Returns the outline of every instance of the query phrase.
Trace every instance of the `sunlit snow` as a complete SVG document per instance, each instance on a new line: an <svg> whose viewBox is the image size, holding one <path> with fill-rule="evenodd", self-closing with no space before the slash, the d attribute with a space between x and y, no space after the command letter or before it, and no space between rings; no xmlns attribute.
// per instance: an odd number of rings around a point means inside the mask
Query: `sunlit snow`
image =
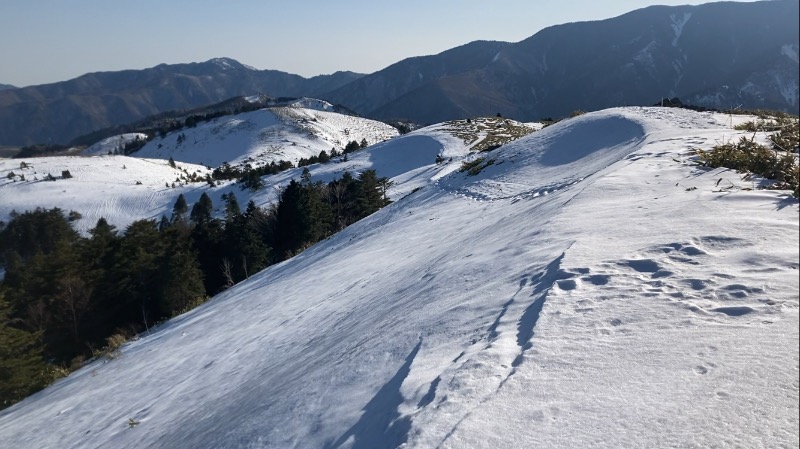
<svg viewBox="0 0 800 449"><path fill-rule="evenodd" d="M12 448L223 448L514 448L793 447L798 442L798 202L783 191L762 191L732 170L699 168L692 152L738 136L728 115L674 109L626 107L590 113L557 123L481 156L493 162L473 177L458 170L463 158L474 158L460 141L434 126L381 143L338 163L310 166L314 178L325 179L346 169L374 168L393 178L395 203L285 262L268 268L195 309L124 345L119 359L94 362L0 414L0 442ZM4 180L0 187L4 208L14 187ZM291 175L284 173L264 180L274 187ZM437 153L453 159L435 165ZM35 191L29 191L28 204L36 204ZM193 155L189 145L176 154ZM119 157L89 160L123 162ZM3 160L0 175L12 168ZM70 179L49 183L66 186Z"/></svg>

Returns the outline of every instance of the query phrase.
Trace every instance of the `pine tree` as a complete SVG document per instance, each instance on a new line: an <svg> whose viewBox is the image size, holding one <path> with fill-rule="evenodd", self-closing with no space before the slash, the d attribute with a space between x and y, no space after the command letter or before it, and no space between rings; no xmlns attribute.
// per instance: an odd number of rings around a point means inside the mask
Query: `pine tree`
<svg viewBox="0 0 800 449"><path fill-rule="evenodd" d="M212 218L213 204L211 198L204 192L192 208L190 215L190 219L195 223L199 225L204 225L210 222Z"/></svg>
<svg viewBox="0 0 800 449"><path fill-rule="evenodd" d="M158 289L157 314L163 319L185 311L195 302L201 300L205 297L205 291L203 283L203 276L198 264L196 254L192 247L190 235L177 228L172 228L162 235L164 251L160 255L158 263Z"/></svg>
<svg viewBox="0 0 800 449"><path fill-rule="evenodd" d="M36 333L30 333L12 326L11 306L0 295L0 409L7 407L44 387L49 382L48 373L49 369L43 360L42 346Z"/></svg>
<svg viewBox="0 0 800 449"><path fill-rule="evenodd" d="M385 205L380 188L380 184L375 170L366 170L360 174L358 179L359 189L357 196L357 211L358 219L362 218L371 214L378 210Z"/></svg>
<svg viewBox="0 0 800 449"><path fill-rule="evenodd" d="M171 221L173 223L181 222L184 221L184 216L188 211L188 205L185 198L183 194L180 194L175 203L173 209L173 213Z"/></svg>
<svg viewBox="0 0 800 449"><path fill-rule="evenodd" d="M105 306L115 323L137 324L141 328L159 318L157 305L154 300L158 297L158 285L153 281L158 279L158 263L165 250L155 220L138 220L129 225L119 243L119 250L115 252L109 275L109 282L105 297L108 302Z"/></svg>
<svg viewBox="0 0 800 449"><path fill-rule="evenodd" d="M344 228L352 222L355 211L355 205L354 200L357 187L357 183L350 173L345 171L340 179L333 180L328 185L327 193L328 197L327 202L330 206L332 211L332 232L336 232Z"/></svg>
<svg viewBox="0 0 800 449"><path fill-rule="evenodd" d="M302 244L310 239L311 231L311 219L308 207L308 194L300 183L293 179L282 192L276 208L276 222L273 247L277 250L281 258L288 258L304 245Z"/></svg>
<svg viewBox="0 0 800 449"><path fill-rule="evenodd" d="M223 195L223 199L225 202L225 212L226 222L231 222L237 218L241 214L241 210L237 198L232 192L227 195Z"/></svg>

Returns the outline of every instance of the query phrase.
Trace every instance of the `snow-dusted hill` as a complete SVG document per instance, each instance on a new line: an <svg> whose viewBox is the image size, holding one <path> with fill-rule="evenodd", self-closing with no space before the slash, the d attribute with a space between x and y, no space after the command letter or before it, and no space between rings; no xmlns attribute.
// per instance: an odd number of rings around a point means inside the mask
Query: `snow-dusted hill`
<svg viewBox="0 0 800 449"><path fill-rule="evenodd" d="M11 212L56 207L80 213L82 217L72 224L84 234L103 217L121 230L137 219L158 219L163 215L169 217L177 197L182 193L191 204L206 191L220 207L222 194L235 193L243 205L252 198L262 206L275 199L277 189L293 177L299 178L302 169L288 171L269 181L273 188L254 193L241 190L232 180L212 187L201 181L211 170L226 161L234 165L248 164L259 166L283 159L297 163L299 159L318 155L323 150L329 153L334 146L339 151L350 141L378 143L399 135L396 129L381 122L325 111L329 103L305 98L288 107L277 107L220 118L152 140L130 156L107 154L143 135L131 133L105 139L84 150L83 156L32 158L18 160L0 159L0 221L8 221ZM378 168L387 173L393 159L377 164L360 164L358 168ZM436 156L435 152L424 161L416 160L412 164L431 165ZM350 164L324 169L340 175ZM201 182L187 183L186 177L194 173ZM61 172L68 170L73 178L62 179ZM170 156L176 161L177 168L168 166ZM56 181L44 181L49 173ZM407 151L401 144L399 152Z"/></svg>
<svg viewBox="0 0 800 449"><path fill-rule="evenodd" d="M142 133L126 133L119 135L106 138L90 146L83 150L82 154L87 155L99 155L124 154L123 150L126 144L139 140L143 140L147 138L147 135Z"/></svg>
<svg viewBox="0 0 800 449"><path fill-rule="evenodd" d="M339 145L348 139L373 143L368 149L337 158L329 163L309 165L313 180L329 181L349 171L354 175L366 169L375 169L379 175L391 178L394 184L388 193L392 199L397 199L458 168L474 147L491 135L486 131L462 121L434 125L398 137L395 129L379 122L301 107L315 105L324 108L326 103L305 98L294 107L267 109L219 119L151 141L141 150L129 156L106 154L138 137L133 133L105 139L86 150L95 157L50 157L0 161L0 220L8 220L12 211L58 207L79 212L83 217L72 224L84 234L102 217L121 230L137 219L158 219L162 216L171 216L172 207L181 193L191 205L206 191L219 207L222 194L235 193L241 205L252 199L258 206L269 206L292 178L299 179L303 169L297 168L263 178L267 187L256 192L244 191L232 181L220 183L213 188L204 182L186 183L185 177L195 173L201 180L210 172L205 166L186 162L213 162L212 169L222 163L262 165L282 159L296 159L316 155L333 142ZM270 150L253 143L257 136L269 134ZM539 128L539 124L525 125L510 121L516 127ZM56 177L56 182L41 182L49 173ZM445 164L435 164L438 155L450 161ZM174 169L167 164L169 156L178 162ZM73 177L63 180L60 175L66 169ZM186 135L178 146L177 135ZM175 141L175 148L170 147L167 141ZM23 161L29 168L20 169ZM236 149L235 155L227 149Z"/></svg>
<svg viewBox="0 0 800 449"><path fill-rule="evenodd" d="M0 414L0 440L6 448L146 447L265 448L793 447L798 441L798 245L798 202L785 192L744 190L752 185L729 169L704 170L690 164L691 148L706 148L735 136L727 116L663 108L617 108L568 119L488 153L468 155L462 141L434 126L375 146L340 164L309 167L320 180L337 168L372 166L394 179L397 202L283 263L270 267L201 306L124 345L118 359L93 363ZM461 159L483 156L482 170L472 177L459 170ZM436 154L452 154L453 161L433 165Z"/></svg>
<svg viewBox="0 0 800 449"><path fill-rule="evenodd" d="M351 141L361 142L364 138L370 145L398 135L397 130L389 125L372 120L345 115L325 110L330 104L317 100L303 99L288 107L276 107L215 119L190 128L171 133L165 137L152 140L134 155L138 157L168 159L215 167L227 162L233 165L247 163L258 165L280 160L287 160L295 163L300 159L318 155L323 150L329 153L335 147L339 152Z"/></svg>
<svg viewBox="0 0 800 449"><path fill-rule="evenodd" d="M157 219L164 215L169 217L176 199L181 193L195 200L201 195L200 187L203 183L184 184L179 180L193 173L204 177L209 171L203 166L177 162L175 168L171 167L166 160L107 155L103 156L69 156L17 159L0 159L0 221L7 221L12 211L21 212L39 207L48 208L58 207L67 212L74 210L83 217L72 224L78 230L84 233L95 226L99 218L103 217L121 230L134 221L140 219ZM69 179L62 176L64 171L69 172Z"/></svg>

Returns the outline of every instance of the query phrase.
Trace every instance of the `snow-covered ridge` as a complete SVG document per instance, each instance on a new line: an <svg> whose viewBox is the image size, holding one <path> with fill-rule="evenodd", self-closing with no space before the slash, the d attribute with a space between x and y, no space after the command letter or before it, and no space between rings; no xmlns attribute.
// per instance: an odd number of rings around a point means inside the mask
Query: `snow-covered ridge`
<svg viewBox="0 0 800 449"><path fill-rule="evenodd" d="M126 144L138 140L145 140L148 135L141 133L126 133L103 139L83 150L81 154L88 155L98 155L119 154L123 154L123 150Z"/></svg>
<svg viewBox="0 0 800 449"><path fill-rule="evenodd" d="M377 448L620 447L792 447L798 439L798 267L800 240L797 202L784 192L743 190L750 185L729 169L702 170L692 164L692 148L707 148L737 135L726 115L665 108L617 108L568 119L483 155L495 161L473 177L459 170L460 162L428 163L436 154L466 151L463 141L434 126L375 145L343 162L309 167L316 178L354 165L391 169L403 161L417 160L393 176L398 192L413 184L420 189L294 258L267 269L194 310L123 346L120 357L107 363L95 362L0 414L0 441L14 448L151 447Z"/></svg>
<svg viewBox="0 0 800 449"><path fill-rule="evenodd" d="M174 160L215 167L227 162L231 164L249 163L260 165L279 160L287 160L295 163L300 159L319 155L320 151L330 152L333 147L340 151L352 140L359 142L364 138L370 145L398 135L397 130L389 125L372 120L349 116L328 111L305 108L309 105L325 109L326 101L303 99L288 107L276 107L230 116L222 117L171 133L163 138L155 138L134 155L140 157L167 159L172 156Z"/></svg>
<svg viewBox="0 0 800 449"><path fill-rule="evenodd" d="M293 102L288 105L289 107L302 108L321 111L334 111L334 105L326 101L322 100L305 97Z"/></svg>

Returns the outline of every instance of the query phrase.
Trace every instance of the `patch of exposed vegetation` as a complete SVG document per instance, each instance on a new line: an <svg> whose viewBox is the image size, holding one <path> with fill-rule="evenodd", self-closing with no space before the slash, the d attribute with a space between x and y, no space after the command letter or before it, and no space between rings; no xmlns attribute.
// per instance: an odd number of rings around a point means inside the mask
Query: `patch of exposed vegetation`
<svg viewBox="0 0 800 449"><path fill-rule="evenodd" d="M471 161L467 161L463 162L460 168L460 172L467 172L468 176L473 176L478 174L485 168L491 165L494 165L495 161L494 159L490 159L486 160L486 158L481 157Z"/></svg>
<svg viewBox="0 0 800 449"><path fill-rule="evenodd" d="M797 117L792 117L782 114L778 114L739 124L736 129L750 131L754 133L751 137L741 136L738 142L731 142L720 144L707 151L699 150L698 154L702 165L710 167L724 167L765 177L772 181L766 188L792 190L794 197L800 197L800 167L798 163L798 147L800 140L800 134ZM758 131L765 132L771 144L769 147L756 142L755 138Z"/></svg>
<svg viewBox="0 0 800 449"><path fill-rule="evenodd" d="M445 122L445 129L453 135L463 140L465 145L472 146L471 151L478 152L491 151L505 144L518 139L535 131L535 129L522 123L500 117L479 117L479 118L451 121Z"/></svg>

